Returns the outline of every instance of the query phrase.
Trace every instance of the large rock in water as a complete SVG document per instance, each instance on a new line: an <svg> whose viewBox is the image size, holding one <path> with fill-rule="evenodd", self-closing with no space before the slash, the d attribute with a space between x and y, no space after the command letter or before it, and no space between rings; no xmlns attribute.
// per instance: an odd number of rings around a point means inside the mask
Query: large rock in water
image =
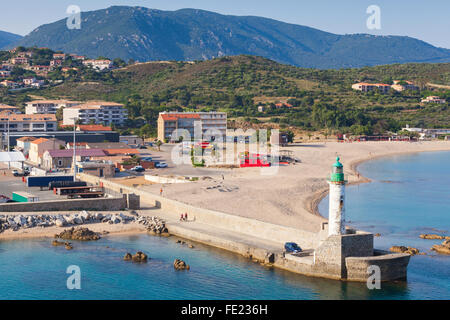
<svg viewBox="0 0 450 320"><path fill-rule="evenodd" d="M185 261L179 259L175 259L174 264L173 264L175 269L178 270L189 270L190 268L190 266L189 265L185 263Z"/></svg>
<svg viewBox="0 0 450 320"><path fill-rule="evenodd" d="M440 245L432 245L434 246L430 249L436 251L437 253L442 254L450 255L450 240L448 239L447 239Z"/></svg>
<svg viewBox="0 0 450 320"><path fill-rule="evenodd" d="M100 239L100 236L96 233L86 228L81 227L76 229L73 226L71 229L65 230L59 234L55 235L55 238L58 238L66 240L79 240L83 241L98 240Z"/></svg>
<svg viewBox="0 0 450 320"><path fill-rule="evenodd" d="M414 255L419 254L419 250L417 248L401 246L392 246L390 249L391 252L402 253L411 254L409 255Z"/></svg>
<svg viewBox="0 0 450 320"><path fill-rule="evenodd" d="M142 252L138 251L140 252L138 252L134 255L132 257L132 261L135 262L147 262L148 256Z"/></svg>
<svg viewBox="0 0 450 320"><path fill-rule="evenodd" d="M446 239L446 237L444 236L433 234L421 234L419 237L423 239L437 240Z"/></svg>
<svg viewBox="0 0 450 320"><path fill-rule="evenodd" d="M126 253L123 259L125 260L123 261L131 261L132 260L132 256L131 253Z"/></svg>

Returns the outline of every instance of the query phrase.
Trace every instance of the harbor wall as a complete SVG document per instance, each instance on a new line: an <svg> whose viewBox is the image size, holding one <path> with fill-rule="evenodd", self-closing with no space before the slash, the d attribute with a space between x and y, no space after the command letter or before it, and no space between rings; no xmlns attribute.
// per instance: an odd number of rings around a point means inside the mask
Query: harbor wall
<svg viewBox="0 0 450 320"><path fill-rule="evenodd" d="M320 243L320 239L316 233L306 231L260 221L207 209L195 207L175 200L165 198L140 189L124 186L108 180L86 174L80 173L77 178L93 185L101 185L105 188L114 192L123 194L128 193L133 193L140 196L141 201L157 207L176 215L187 213L190 218L195 218L196 221L206 224L241 233L252 236L256 235L260 238L276 242L282 245L286 242L296 242L301 248L316 248Z"/></svg>
<svg viewBox="0 0 450 320"><path fill-rule="evenodd" d="M122 210L127 208L127 197L125 194L123 197L117 198L107 198L85 199L75 199L51 201L30 202L22 203L10 203L0 204L0 212L27 212L50 211L64 211L87 210L91 210L106 211L110 210L115 211Z"/></svg>

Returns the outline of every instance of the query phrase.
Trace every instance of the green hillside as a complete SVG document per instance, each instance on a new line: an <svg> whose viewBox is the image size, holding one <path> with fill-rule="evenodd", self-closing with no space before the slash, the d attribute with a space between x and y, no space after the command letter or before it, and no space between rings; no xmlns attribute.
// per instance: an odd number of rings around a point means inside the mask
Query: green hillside
<svg viewBox="0 0 450 320"><path fill-rule="evenodd" d="M270 124L283 127L292 126L309 130L328 130L332 132L381 133L387 130L397 131L406 122L412 126L450 127L450 109L448 103L443 105L420 105L420 99L431 94L450 99L450 90L430 88L427 83L450 85L450 64L414 64L368 67L357 69L329 70L306 69L280 64L263 58L251 56L235 56L193 63L169 62L154 62L134 65L104 73L80 73L66 80L62 85L39 91L39 95L51 98L68 98L80 100L103 99L124 103L130 111L132 119L128 127L137 127L147 122L154 126L158 112L166 110L200 110L204 111L219 110L228 112L230 118L240 118L252 124ZM371 93L366 94L352 90L351 85L357 81L378 82L388 82L394 80L412 80L423 89L418 92L394 92L389 94ZM293 108L274 108L277 102L289 102ZM260 104L268 108L263 112L258 112Z"/></svg>

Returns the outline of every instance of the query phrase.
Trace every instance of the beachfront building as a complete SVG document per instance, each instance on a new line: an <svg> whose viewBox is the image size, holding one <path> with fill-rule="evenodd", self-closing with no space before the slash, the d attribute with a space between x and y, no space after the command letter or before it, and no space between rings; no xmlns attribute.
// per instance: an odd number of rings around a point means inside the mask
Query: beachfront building
<svg viewBox="0 0 450 320"><path fill-rule="evenodd" d="M421 100L422 103L432 103L445 104L446 102L446 100L444 99L442 99L438 96L429 96L424 99Z"/></svg>
<svg viewBox="0 0 450 320"><path fill-rule="evenodd" d="M160 141L171 140L178 140L177 136L173 136L174 131L177 129L182 129L187 130L193 139L195 134L194 127L195 125L201 124L202 130L202 138L208 140L216 140L220 136L225 141L227 125L227 114L223 112L160 112L158 119L158 138ZM208 134L208 138L204 136Z"/></svg>
<svg viewBox="0 0 450 320"><path fill-rule="evenodd" d="M110 125L112 124L122 126L128 118L128 113L123 104L113 102L97 101L86 102L86 103L64 108L63 113L63 125L73 125L75 120L82 124L104 124Z"/></svg>
<svg viewBox="0 0 450 320"><path fill-rule="evenodd" d="M75 106L81 103L77 101L61 100L36 100L26 103L25 114L56 114L57 110L61 108L70 107Z"/></svg>
<svg viewBox="0 0 450 320"><path fill-rule="evenodd" d="M57 131L57 122L56 118L54 114L37 114L33 115L25 114L13 114L9 112L0 113L0 132L12 132L45 131Z"/></svg>
<svg viewBox="0 0 450 320"><path fill-rule="evenodd" d="M379 83L374 84L362 82L363 83L357 83L352 85L352 89L355 90L361 91L366 93L372 91L377 90L382 93L387 93L390 91L391 87L391 86L387 84L383 84Z"/></svg>
<svg viewBox="0 0 450 320"><path fill-rule="evenodd" d="M402 131L415 132L420 135L419 136L420 141L421 140L429 138L434 139L434 138L438 138L443 136L445 140L446 135L450 135L450 128L441 128L437 129L431 128L430 129L424 128L416 128L410 127L407 123L406 127L402 128Z"/></svg>

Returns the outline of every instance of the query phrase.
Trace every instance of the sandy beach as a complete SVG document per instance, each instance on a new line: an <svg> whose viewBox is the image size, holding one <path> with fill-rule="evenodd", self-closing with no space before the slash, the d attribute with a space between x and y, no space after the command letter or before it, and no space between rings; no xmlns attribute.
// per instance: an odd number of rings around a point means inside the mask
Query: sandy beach
<svg viewBox="0 0 450 320"><path fill-rule="evenodd" d="M329 189L326 181L336 157L340 157L345 169L346 179L352 184L371 181L357 173L357 166L362 162L380 157L409 153L432 151L450 151L450 143L443 141L430 141L428 142L365 142L343 143L331 142L296 144L281 149L293 151L295 157L301 158L301 163L279 167L278 173L271 175L262 175L259 168L245 168L222 170L217 175L217 170L201 168L202 173L209 172L211 179L182 184L163 184L163 196L196 206L267 222L314 232L319 232L321 223L326 220L317 212L317 206ZM0 239L12 239L38 237L51 237L65 229L56 227L24 229L16 232L9 230L0 234ZM91 230L102 233L106 231L109 235L146 232L144 227L135 223L111 225L102 223L87 225ZM159 195L161 184L150 184L138 187ZM158 215L154 210L139 210L140 215ZM67 212L40 212L35 214L63 214ZM171 215L177 216L181 213L170 212Z"/></svg>
<svg viewBox="0 0 450 320"><path fill-rule="evenodd" d="M301 159L301 163L280 167L278 172L274 175L261 175L260 168L248 168L230 169L224 175L224 180L221 176L215 176L211 173L213 179L186 184L168 184L163 186L163 196L193 205L245 217L315 232L319 231L321 222L327 221L317 213L317 206L321 199L327 194L328 186L326 181L336 157L340 157L345 169L346 178L351 184L371 181L357 173L356 168L362 162L380 157L409 153L432 151L450 151L450 143L445 141L427 141L425 142L364 142L342 143L335 142L295 144L281 149L293 151L294 155ZM157 184L139 187L152 192L158 194L161 186Z"/></svg>

